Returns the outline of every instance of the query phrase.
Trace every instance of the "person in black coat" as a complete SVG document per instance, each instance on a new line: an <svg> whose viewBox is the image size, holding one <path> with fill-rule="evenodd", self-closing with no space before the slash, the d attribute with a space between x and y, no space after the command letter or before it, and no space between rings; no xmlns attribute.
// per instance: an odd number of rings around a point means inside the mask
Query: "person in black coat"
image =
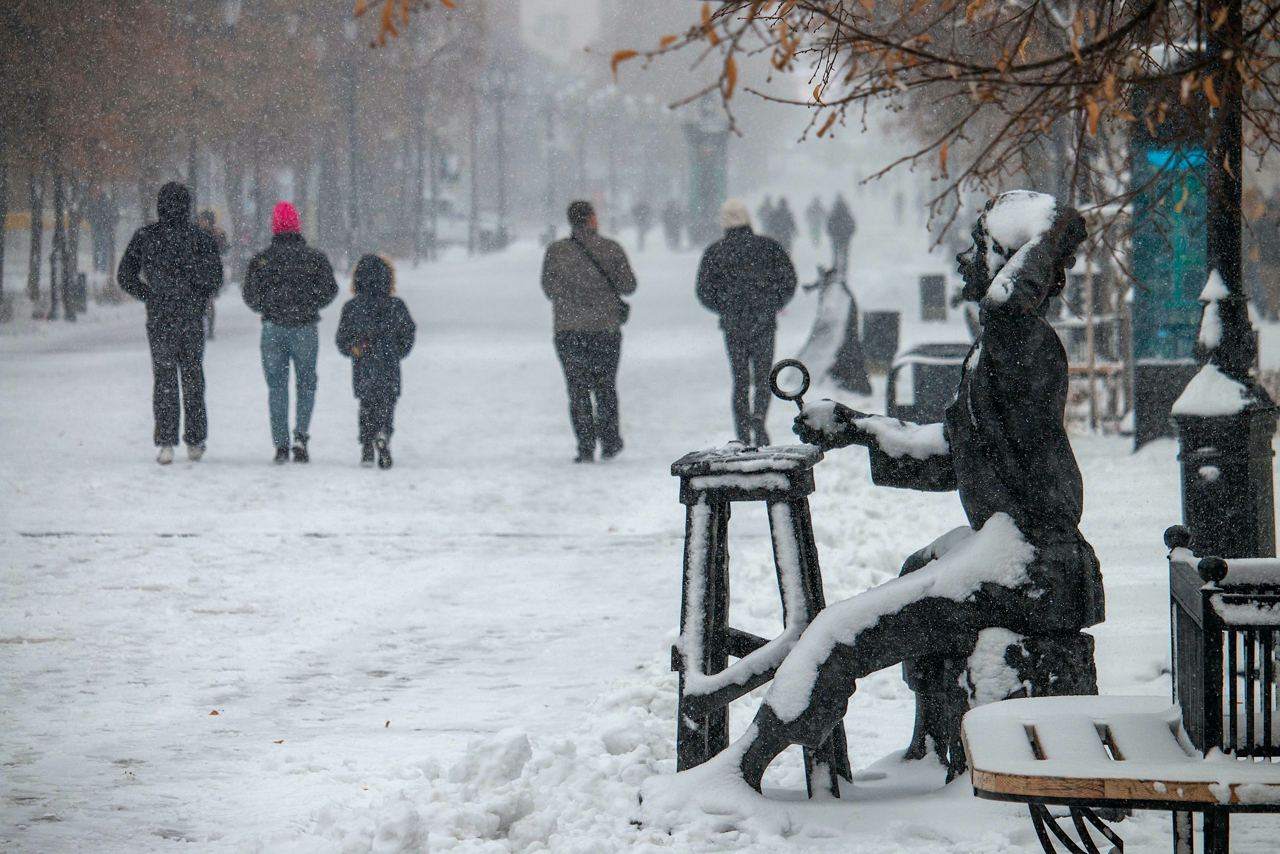
<svg viewBox="0 0 1280 854"><path fill-rule="evenodd" d="M394 410L401 390L401 361L410 353L415 341L416 327L404 302L394 295L394 270L385 259L372 255L364 255L358 263L354 275L354 297L343 308L336 338L337 347L342 354L353 359L353 392L359 403L359 440L362 447L361 465L372 466L376 455L378 468L387 469L393 464L388 444L393 431Z"/></svg>
<svg viewBox="0 0 1280 854"><path fill-rule="evenodd" d="M837 280L848 282L850 244L856 230L856 222L848 205L843 196L838 194L827 220L827 232L831 242L833 253L833 265L837 272Z"/></svg>
<svg viewBox="0 0 1280 854"><path fill-rule="evenodd" d="M771 212L772 222L767 228L768 234L779 242L788 253L791 251L793 241L798 229L795 218L785 197L781 197Z"/></svg>
<svg viewBox="0 0 1280 854"><path fill-rule="evenodd" d="M720 219L726 234L704 251L697 277L697 297L704 306L720 315L720 325L724 333L733 382L732 407L737 436L744 444L762 446L770 443L764 422L771 395L769 379L774 354L777 314L794 296L797 283L795 270L785 250L776 240L753 233L748 208L739 199L729 199L722 207Z"/></svg>
<svg viewBox="0 0 1280 854"><path fill-rule="evenodd" d="M135 232L118 266L117 281L122 290L146 304L146 326L153 370L154 443L160 448L157 462L171 464L179 436L179 393L180 389L185 425L183 432L190 460L197 461L204 455L207 430L203 365L204 341L203 316L210 299L223 285L223 269L214 238L191 222L191 195L184 185L170 181L159 190L157 204L158 221Z"/></svg>
<svg viewBox="0 0 1280 854"><path fill-rule="evenodd" d="M297 399L292 451L295 463L309 462L309 426L313 411L317 385L318 332L319 312L337 296L338 288L331 264L323 253L307 245L301 231L300 219L294 205L282 201L277 204L272 215L272 241L269 247L255 256L248 265L243 287L243 297L247 305L262 316L261 355L264 374L268 387L269 417L276 464L283 464L289 460L289 368L292 361L296 382Z"/></svg>

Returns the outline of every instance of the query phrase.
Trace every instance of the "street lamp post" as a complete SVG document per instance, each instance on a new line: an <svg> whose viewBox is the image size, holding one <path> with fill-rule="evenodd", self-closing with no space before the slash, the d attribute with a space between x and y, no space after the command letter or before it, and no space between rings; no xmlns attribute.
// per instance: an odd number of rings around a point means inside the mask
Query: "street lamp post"
<svg viewBox="0 0 1280 854"><path fill-rule="evenodd" d="M1243 30L1241 0L1207 0L1204 9L1206 76L1214 80L1221 101L1212 112L1210 148L1207 160L1208 186L1206 233L1209 279L1201 296L1203 307L1197 350L1202 366L1172 409L1179 433L1184 524L1191 530L1195 552L1226 558L1275 556L1274 507L1271 439L1278 425L1275 404L1252 377L1257 349L1241 278L1241 132L1242 82L1238 65Z"/></svg>

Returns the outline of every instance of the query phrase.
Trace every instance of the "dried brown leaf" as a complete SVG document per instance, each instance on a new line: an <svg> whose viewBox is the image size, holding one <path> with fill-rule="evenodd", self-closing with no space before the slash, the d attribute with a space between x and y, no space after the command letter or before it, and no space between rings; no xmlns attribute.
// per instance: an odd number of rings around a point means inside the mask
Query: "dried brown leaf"
<svg viewBox="0 0 1280 854"><path fill-rule="evenodd" d="M618 73L618 67L621 63L634 58L639 55L638 51L629 49L616 51L612 56L611 61L611 70L616 83Z"/></svg>

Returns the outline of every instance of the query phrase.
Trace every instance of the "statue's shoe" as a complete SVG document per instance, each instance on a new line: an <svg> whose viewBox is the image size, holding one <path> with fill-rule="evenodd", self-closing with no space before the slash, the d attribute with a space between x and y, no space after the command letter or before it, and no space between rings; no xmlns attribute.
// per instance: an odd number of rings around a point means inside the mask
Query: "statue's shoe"
<svg viewBox="0 0 1280 854"><path fill-rule="evenodd" d="M794 824L786 803L767 799L744 781L739 768L742 739L702 765L677 774L649 777L641 786L639 820L641 824L670 832L679 829L716 834L742 830L751 835L787 835Z"/></svg>

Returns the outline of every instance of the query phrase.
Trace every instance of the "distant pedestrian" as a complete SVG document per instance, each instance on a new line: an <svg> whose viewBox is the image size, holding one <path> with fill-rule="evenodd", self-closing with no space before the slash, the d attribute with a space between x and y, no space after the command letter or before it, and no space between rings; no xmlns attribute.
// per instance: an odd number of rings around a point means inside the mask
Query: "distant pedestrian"
<svg viewBox="0 0 1280 854"><path fill-rule="evenodd" d="M721 208L720 222L725 231L724 236L709 247L702 257L697 278L697 297L704 306L720 315L732 377L732 410L738 439L745 444L761 447L770 443L765 424L770 397L769 378L774 356L777 314L793 297L797 284L796 273L789 257L779 242L753 232L747 207L740 199L728 199Z"/></svg>
<svg viewBox="0 0 1280 854"><path fill-rule="evenodd" d="M772 237L771 229L774 223L774 204L770 196L766 195L762 203L756 212L756 222L758 226L760 235Z"/></svg>
<svg viewBox="0 0 1280 854"><path fill-rule="evenodd" d="M653 209L646 201L637 201L632 208L632 218L637 231L638 245L638 251L644 251L646 235L653 225Z"/></svg>
<svg viewBox="0 0 1280 854"><path fill-rule="evenodd" d="M805 211L806 224L808 228L813 245L818 246L820 242L822 232L827 221L827 212L819 197L815 196Z"/></svg>
<svg viewBox="0 0 1280 854"><path fill-rule="evenodd" d="M797 224L794 216L785 197L781 197L772 212L772 223L769 228L770 235L779 242L786 251L790 254L795 235L798 230Z"/></svg>
<svg viewBox="0 0 1280 854"><path fill-rule="evenodd" d="M598 235L598 218L589 201L574 201L568 208L571 237L551 243L545 254L541 278L542 289L552 304L557 354L563 368L568 394L571 423L577 440L576 463L594 462L597 441L604 459L615 457L624 447L619 425L616 377L620 357L621 325L626 322L630 307L621 297L635 293L637 283L625 252L618 243Z"/></svg>
<svg viewBox="0 0 1280 854"><path fill-rule="evenodd" d="M833 264L837 280L847 283L849 266L849 251L851 242L856 230L856 222L842 194L837 196L827 220L827 232L832 244L833 254Z"/></svg>
<svg viewBox="0 0 1280 854"><path fill-rule="evenodd" d="M115 250L115 233L119 218L119 210L114 199L100 189L93 193L86 207L85 217L91 228L93 267L95 272L109 273L114 260Z"/></svg>
<svg viewBox="0 0 1280 854"><path fill-rule="evenodd" d="M247 305L262 316L261 351L262 365L268 388L269 411L272 441L276 450L274 461L278 465L289 461L289 367L292 362L296 379L296 413L293 437L293 460L301 464L309 461L309 426L313 411L317 384L318 331L319 311L333 301L339 291L331 264L323 253L307 245L301 233L300 219L294 205L281 201L272 212L272 243L248 263L242 294Z"/></svg>
<svg viewBox="0 0 1280 854"><path fill-rule="evenodd" d="M226 254L228 246L226 234L217 224L215 212L209 208L201 211L197 217L197 225L213 238L220 257ZM215 335L216 301L221 289L209 299L206 315L206 336L207 340L213 340Z"/></svg>
<svg viewBox="0 0 1280 854"><path fill-rule="evenodd" d="M681 249L683 241L684 208L677 200L672 199L665 206L662 213L662 224L667 245L669 249L675 251Z"/></svg>
<svg viewBox="0 0 1280 854"><path fill-rule="evenodd" d="M394 269L386 259L366 254L359 260L354 274L353 289L355 295L343 308L336 338L338 351L352 359L353 393L359 401L358 438L362 448L361 466L370 467L376 462L380 469L391 469L390 439L393 432L395 407L401 392L401 361L410 353L415 341L416 327L404 302L395 295Z"/></svg>
<svg viewBox="0 0 1280 854"><path fill-rule="evenodd" d="M158 222L143 227L134 234L120 262L116 277L122 290L146 304L146 326L153 371L154 442L160 449L156 461L163 465L172 463L179 435L179 400L181 392L184 425L183 436L191 461L199 461L206 451L207 421L203 367L204 335L202 320L208 300L222 285L223 271L213 239L190 221L191 197L187 187L171 181L160 189L157 202Z"/></svg>

